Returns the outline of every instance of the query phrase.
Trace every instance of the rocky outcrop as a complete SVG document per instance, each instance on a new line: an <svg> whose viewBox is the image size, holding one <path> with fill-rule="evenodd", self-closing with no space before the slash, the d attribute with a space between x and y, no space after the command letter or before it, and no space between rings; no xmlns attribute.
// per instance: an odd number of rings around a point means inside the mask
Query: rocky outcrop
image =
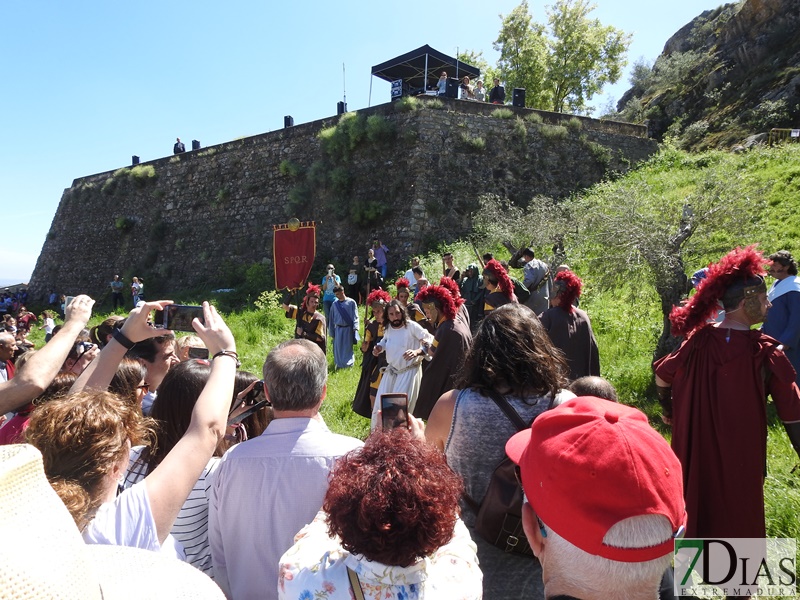
<svg viewBox="0 0 800 600"><path fill-rule="evenodd" d="M692 131L705 130L705 135L697 136L688 144L696 147L729 146L731 142L770 128L798 126L800 119L800 36L800 4L795 0L747 0L703 12L671 37L654 65L650 79L626 92L618 105L623 117L648 119L653 133L660 138L669 130L671 134L685 132L698 123Z"/></svg>

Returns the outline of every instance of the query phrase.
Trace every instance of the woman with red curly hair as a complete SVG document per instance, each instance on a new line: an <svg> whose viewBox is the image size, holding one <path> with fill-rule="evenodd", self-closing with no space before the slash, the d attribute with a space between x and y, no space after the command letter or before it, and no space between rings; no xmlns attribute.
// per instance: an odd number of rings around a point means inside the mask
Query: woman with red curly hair
<svg viewBox="0 0 800 600"><path fill-rule="evenodd" d="M541 323L547 331L554 345L564 352L570 369L570 380L575 380L584 376L600 376L600 367L597 343L587 313L573 305L582 292L582 282L571 270L563 270L555 276L550 298L551 307L540 315Z"/></svg>
<svg viewBox="0 0 800 600"><path fill-rule="evenodd" d="M484 315L501 306L510 303L516 303L517 299L514 293L514 285L503 266L496 259L492 259L487 262L483 271L483 280L486 293L484 300Z"/></svg>
<svg viewBox="0 0 800 600"><path fill-rule="evenodd" d="M482 576L473 542L458 515L458 503L462 490L460 478L448 467L444 456L431 446L399 428L391 431L373 433L362 448L347 454L336 464L322 508L315 519L296 536L295 543L280 559L279 599L318 598L358 598L359 589L365 599L374 600L389 598L442 598L461 600L482 598Z"/></svg>
<svg viewBox="0 0 800 600"><path fill-rule="evenodd" d="M382 374L381 369L386 366L385 354L374 356L372 352L376 343L383 338L386 321L386 308L391 299L388 293L381 289L371 291L367 299L367 305L372 309L373 320L368 320L365 329L364 339L361 344L361 350L363 354L361 375L354 398L352 406L354 412L366 418L371 418L375 398Z"/></svg>
<svg viewBox="0 0 800 600"><path fill-rule="evenodd" d="M327 336L326 317L317 311L322 293L321 287L309 283L304 299L299 307L283 302L282 307L287 318L296 320L295 339L307 339L318 345L322 351L326 353Z"/></svg>

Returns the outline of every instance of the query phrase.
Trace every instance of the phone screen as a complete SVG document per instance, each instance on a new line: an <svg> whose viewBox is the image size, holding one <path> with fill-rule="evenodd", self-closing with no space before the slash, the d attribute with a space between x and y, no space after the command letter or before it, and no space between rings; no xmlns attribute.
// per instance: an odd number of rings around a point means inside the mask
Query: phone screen
<svg viewBox="0 0 800 600"><path fill-rule="evenodd" d="M198 318L201 323L204 323L203 306L189 306L172 304L165 307L163 314L163 324L164 328L175 331L193 332L192 322L194 318Z"/></svg>
<svg viewBox="0 0 800 600"><path fill-rule="evenodd" d="M188 358L193 359L208 359L209 355L209 351L207 348L193 347L188 348Z"/></svg>
<svg viewBox="0 0 800 600"><path fill-rule="evenodd" d="M386 430L398 427L408 427L408 398L406 393L390 393L381 395L382 428Z"/></svg>

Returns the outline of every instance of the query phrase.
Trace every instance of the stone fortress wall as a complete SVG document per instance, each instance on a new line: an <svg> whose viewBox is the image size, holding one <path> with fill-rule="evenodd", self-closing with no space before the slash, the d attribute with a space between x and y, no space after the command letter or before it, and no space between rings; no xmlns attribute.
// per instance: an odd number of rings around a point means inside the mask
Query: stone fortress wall
<svg viewBox="0 0 800 600"><path fill-rule="evenodd" d="M272 265L272 226L293 218L317 222L317 256L313 277L330 261L344 269L355 253L364 256L373 236L379 236L398 260L468 234L480 195L492 193L524 207L535 195L561 198L600 181L611 170L624 171L656 152L657 142L647 138L645 127L548 112L456 100L423 98L414 105L386 104L338 116L76 179L64 192L30 282L33 299L55 290L72 296L77 293L104 294L113 274L142 276L152 292L235 285L230 273L256 263Z"/></svg>

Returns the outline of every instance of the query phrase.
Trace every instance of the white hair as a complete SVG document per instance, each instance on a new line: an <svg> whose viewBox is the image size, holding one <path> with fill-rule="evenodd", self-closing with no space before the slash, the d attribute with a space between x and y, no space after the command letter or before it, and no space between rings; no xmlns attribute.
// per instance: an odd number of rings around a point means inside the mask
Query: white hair
<svg viewBox="0 0 800 600"><path fill-rule="evenodd" d="M546 543L546 559L548 579L558 579L561 585L568 585L572 593L579 593L586 597L600 597L610 600L631 598L633 589L652 588L652 597L656 598L660 581L672 558L672 551L654 560L642 562L624 562L612 560L587 553L560 536L549 527L545 526L547 532ZM669 540L673 534L669 520L662 515L642 515L623 520L611 527L604 537L604 544L619 548L641 548L654 546Z"/></svg>

